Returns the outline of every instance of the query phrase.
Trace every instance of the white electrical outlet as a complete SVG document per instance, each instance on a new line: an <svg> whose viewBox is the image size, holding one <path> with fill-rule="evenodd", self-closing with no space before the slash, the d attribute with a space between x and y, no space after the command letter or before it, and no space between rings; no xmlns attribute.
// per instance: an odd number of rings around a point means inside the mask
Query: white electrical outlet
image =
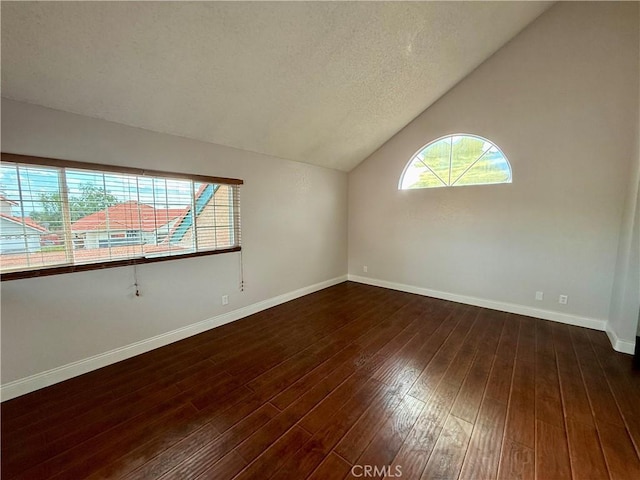
<svg viewBox="0 0 640 480"><path fill-rule="evenodd" d="M541 291L537 291L535 294L535 300L540 301L542 301L544 297L544 293Z"/></svg>
<svg viewBox="0 0 640 480"><path fill-rule="evenodd" d="M559 298L558 302L561 304L567 304L568 302L568 296L566 295L560 295Z"/></svg>
<svg viewBox="0 0 640 480"><path fill-rule="evenodd" d="M222 298L222 305L227 305L229 303L228 299L228 295L223 295Z"/></svg>
<svg viewBox="0 0 640 480"><path fill-rule="evenodd" d="M366 273L368 272L368 266L364 265L366 266L363 266L363 272Z"/></svg>

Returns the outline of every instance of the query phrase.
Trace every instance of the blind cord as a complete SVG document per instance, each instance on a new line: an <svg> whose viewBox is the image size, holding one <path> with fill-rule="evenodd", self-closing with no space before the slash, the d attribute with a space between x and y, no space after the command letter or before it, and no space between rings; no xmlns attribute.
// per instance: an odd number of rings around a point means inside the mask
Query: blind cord
<svg viewBox="0 0 640 480"><path fill-rule="evenodd" d="M243 253L241 248L240 253L240 291L243 292L244 290L244 276L243 257Z"/></svg>
<svg viewBox="0 0 640 480"><path fill-rule="evenodd" d="M135 292L135 296L138 297L140 296L138 281L137 272L137 267L134 263L133 267L134 275L134 282Z"/></svg>
<svg viewBox="0 0 640 480"><path fill-rule="evenodd" d="M238 186L233 187L235 191L235 195L232 197L235 199L234 212L234 223L237 227L237 237L235 243L240 247L242 243L242 225L240 217L240 187ZM243 250L241 246L240 251L240 291L244 293L244 273Z"/></svg>

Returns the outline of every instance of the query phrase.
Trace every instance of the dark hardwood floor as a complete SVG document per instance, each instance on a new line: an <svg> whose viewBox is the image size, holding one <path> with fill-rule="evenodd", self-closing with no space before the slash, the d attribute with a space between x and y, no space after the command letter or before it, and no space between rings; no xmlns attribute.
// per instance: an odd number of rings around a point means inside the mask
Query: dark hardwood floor
<svg viewBox="0 0 640 480"><path fill-rule="evenodd" d="M266 479L329 479L381 477L412 479L640 479L640 377L631 370L631 356L613 352L605 333L353 283L343 283L194 337L7 402L2 403L2 479L8 479Z"/></svg>

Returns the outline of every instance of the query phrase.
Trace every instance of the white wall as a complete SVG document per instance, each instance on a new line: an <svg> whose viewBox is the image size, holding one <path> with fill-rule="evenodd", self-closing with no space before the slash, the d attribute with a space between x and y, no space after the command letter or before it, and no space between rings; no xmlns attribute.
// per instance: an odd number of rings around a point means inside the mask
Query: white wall
<svg viewBox="0 0 640 480"><path fill-rule="evenodd" d="M245 291L239 292L240 255L235 253L156 263L137 267L142 297L133 296L133 269L129 267L2 282L2 380L4 384L194 324L226 312L338 277L346 275L346 209L347 177L345 173L173 136L155 133L113 123L2 99L2 150L8 152L153 169L194 173L244 179L241 189L241 204ZM229 306L221 306L222 294L229 294Z"/></svg>
<svg viewBox="0 0 640 480"><path fill-rule="evenodd" d="M482 303L586 325L604 325L609 315L623 212L637 139L638 91L638 3L574 3L558 3L349 174L349 275L373 282L404 285ZM398 179L407 161L421 146L441 136L457 132L478 134L495 142L512 162L513 184L501 185L397 191ZM557 304L560 293L569 295L568 305ZM534 301L535 291L544 291L544 301ZM630 341L629 330L621 328L619 334Z"/></svg>
<svg viewBox="0 0 640 480"><path fill-rule="evenodd" d="M640 303L640 108L636 117L635 136L635 150L632 157L632 172L629 176L622 226L618 247L618 254L613 285L608 333L614 346L628 352L632 352L635 335L640 336L640 326L638 322ZM637 18L640 24L640 11Z"/></svg>

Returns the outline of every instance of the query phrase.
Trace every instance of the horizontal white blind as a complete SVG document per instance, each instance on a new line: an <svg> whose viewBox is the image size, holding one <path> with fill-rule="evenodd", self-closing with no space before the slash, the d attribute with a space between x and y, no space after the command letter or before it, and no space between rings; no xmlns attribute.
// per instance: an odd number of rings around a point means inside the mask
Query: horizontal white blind
<svg viewBox="0 0 640 480"><path fill-rule="evenodd" d="M137 259L154 259L199 253L222 251L240 247L239 180L228 183L201 181L207 177L177 178L155 172L151 175L64 166L53 166L2 161L0 180L0 257L2 273L44 269L55 267L106 263Z"/></svg>

